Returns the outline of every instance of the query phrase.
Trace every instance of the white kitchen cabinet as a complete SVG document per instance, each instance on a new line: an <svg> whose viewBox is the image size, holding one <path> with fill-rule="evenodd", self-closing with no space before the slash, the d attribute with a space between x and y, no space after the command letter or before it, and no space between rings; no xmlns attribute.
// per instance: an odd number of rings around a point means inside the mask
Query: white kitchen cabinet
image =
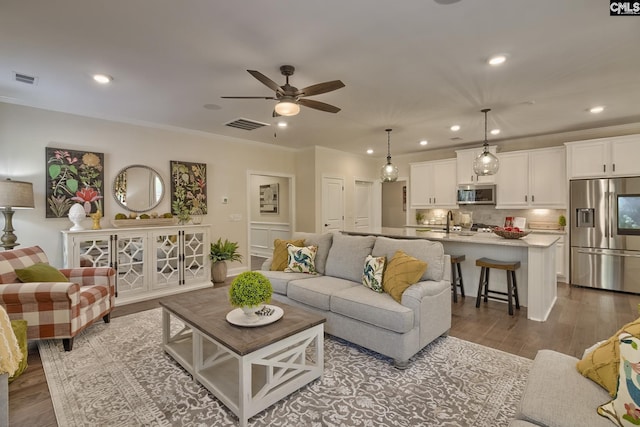
<svg viewBox="0 0 640 427"><path fill-rule="evenodd" d="M209 254L210 239L208 225L188 226L148 227L74 231L63 231L63 255L65 268L73 268L83 266L110 266L116 270L116 303L120 305L185 291L211 286Z"/></svg>
<svg viewBox="0 0 640 427"><path fill-rule="evenodd" d="M564 147L555 147L542 149L517 151L499 154L500 166L500 173L496 176L497 209L530 208L551 208L562 209L566 208L566 194L565 151Z"/></svg>
<svg viewBox="0 0 640 427"><path fill-rule="evenodd" d="M565 236L561 236L561 238L557 241L556 246L556 266L557 276L558 280L564 282L568 282L568 275L567 271L568 259L568 251L565 242Z"/></svg>
<svg viewBox="0 0 640 427"><path fill-rule="evenodd" d="M496 175L479 176L474 173L473 166L476 157L484 151L483 146L478 148L461 150L456 150L457 160L457 184L471 184L494 183ZM489 152L495 155L497 150L497 146L489 146L488 148ZM498 173L500 173L500 168Z"/></svg>
<svg viewBox="0 0 640 427"><path fill-rule="evenodd" d="M447 160L442 160L410 164L410 204L411 208L442 208L453 209L457 208L456 159L449 159Z"/></svg>
<svg viewBox="0 0 640 427"><path fill-rule="evenodd" d="M637 160L640 156L640 134L623 136L565 143L567 150L567 175L569 179L591 178L598 177L633 176L640 175L640 164Z"/></svg>

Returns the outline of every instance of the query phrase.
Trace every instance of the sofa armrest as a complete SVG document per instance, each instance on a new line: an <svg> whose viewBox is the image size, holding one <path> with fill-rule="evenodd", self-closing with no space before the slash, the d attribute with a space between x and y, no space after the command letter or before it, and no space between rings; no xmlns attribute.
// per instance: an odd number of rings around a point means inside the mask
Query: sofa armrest
<svg viewBox="0 0 640 427"><path fill-rule="evenodd" d="M402 305L409 307L413 307L420 303L423 298L437 295L441 293L443 289L450 288L450 282L445 280L437 281L428 280L416 283L407 288L402 295Z"/></svg>
<svg viewBox="0 0 640 427"><path fill-rule="evenodd" d="M79 304L80 286L78 283L68 282L31 282L29 283L13 283L4 285L0 285L0 304L5 306L14 305L21 305L31 303L37 303L45 301L60 302L67 302L71 305Z"/></svg>
<svg viewBox="0 0 640 427"><path fill-rule="evenodd" d="M273 258L272 257L268 257L263 263L261 267L261 270L264 271L269 271L271 268L271 266Z"/></svg>
<svg viewBox="0 0 640 427"><path fill-rule="evenodd" d="M68 278L72 282L78 283L82 286L99 285L106 285L115 286L115 275L116 273L114 269L110 267L81 267L79 268L72 268L60 269L60 272Z"/></svg>

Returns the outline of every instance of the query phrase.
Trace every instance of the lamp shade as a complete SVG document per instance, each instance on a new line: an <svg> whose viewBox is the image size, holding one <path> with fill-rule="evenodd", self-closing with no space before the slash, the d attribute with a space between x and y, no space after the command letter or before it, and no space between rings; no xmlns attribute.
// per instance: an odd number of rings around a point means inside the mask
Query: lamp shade
<svg viewBox="0 0 640 427"><path fill-rule="evenodd" d="M25 209L34 208L34 199L32 182L15 181L10 179L7 179L0 182L0 208L4 208Z"/></svg>
<svg viewBox="0 0 640 427"><path fill-rule="evenodd" d="M283 99L276 104L275 108L276 113L282 116L293 116L298 114L300 110L300 106L296 103L291 100L287 99Z"/></svg>

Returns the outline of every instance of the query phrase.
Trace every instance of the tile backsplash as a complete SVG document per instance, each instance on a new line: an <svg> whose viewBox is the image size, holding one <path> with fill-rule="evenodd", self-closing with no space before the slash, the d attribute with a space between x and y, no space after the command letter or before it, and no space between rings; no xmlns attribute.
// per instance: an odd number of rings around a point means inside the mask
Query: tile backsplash
<svg viewBox="0 0 640 427"><path fill-rule="evenodd" d="M511 210L505 209L496 209L491 206L474 206L470 205L460 209L452 210L454 217L454 224L460 223L460 216L462 212L471 212L473 223L478 223L501 226L504 225L505 217L509 216L514 217L525 217L528 224L532 222L545 222L557 224L560 215L566 215L566 210L560 209L515 209ZM447 210L439 209L419 209L415 212L421 212L424 216L426 221L435 220L438 224L446 220ZM414 216L412 224L417 223Z"/></svg>

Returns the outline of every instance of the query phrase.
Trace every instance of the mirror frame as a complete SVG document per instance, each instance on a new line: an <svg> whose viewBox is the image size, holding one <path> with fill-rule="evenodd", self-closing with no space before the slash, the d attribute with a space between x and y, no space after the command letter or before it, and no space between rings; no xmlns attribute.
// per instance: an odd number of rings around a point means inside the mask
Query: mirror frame
<svg viewBox="0 0 640 427"><path fill-rule="evenodd" d="M131 212L140 213L147 212L157 207L162 201L164 197L166 190L165 191L166 186L163 179L159 172L152 168L148 166L139 164L132 164L125 167L119 170L114 179L112 185L112 194L117 204L121 207ZM121 174L129 169L134 167L141 168L149 170L155 174L159 179L162 186L162 190L160 196L156 202L150 206L144 209L133 209L125 205L117 198L116 189L116 182L118 178Z"/></svg>

